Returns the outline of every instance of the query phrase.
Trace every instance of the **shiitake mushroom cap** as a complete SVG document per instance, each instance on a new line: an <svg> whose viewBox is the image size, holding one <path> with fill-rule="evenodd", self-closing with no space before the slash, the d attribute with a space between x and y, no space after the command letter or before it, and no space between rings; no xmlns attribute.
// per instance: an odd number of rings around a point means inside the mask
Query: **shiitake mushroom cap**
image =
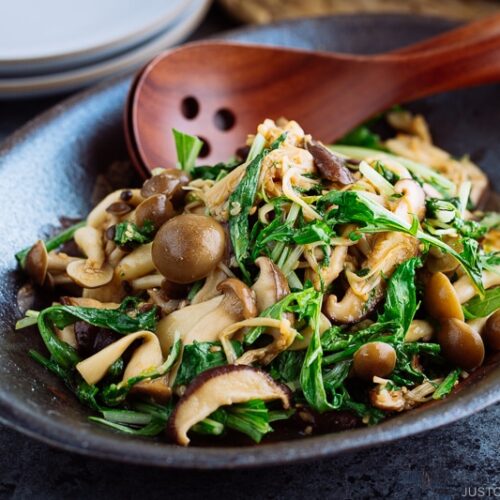
<svg viewBox="0 0 500 500"><path fill-rule="evenodd" d="M211 217L192 214L182 214L167 221L159 230L154 239L152 247L152 256L154 264L160 273L168 280L175 283L184 284L191 283L207 276L217 265L222 260L225 249L225 234L221 224Z"/></svg>
<svg viewBox="0 0 500 500"><path fill-rule="evenodd" d="M171 439L182 445L189 445L188 431L193 426L222 406L245 402L256 399L267 401L280 399L285 409L291 408L292 391L285 385L276 381L265 371L245 365L223 365L205 371L198 375L190 384L176 406L169 419L166 430Z"/></svg>

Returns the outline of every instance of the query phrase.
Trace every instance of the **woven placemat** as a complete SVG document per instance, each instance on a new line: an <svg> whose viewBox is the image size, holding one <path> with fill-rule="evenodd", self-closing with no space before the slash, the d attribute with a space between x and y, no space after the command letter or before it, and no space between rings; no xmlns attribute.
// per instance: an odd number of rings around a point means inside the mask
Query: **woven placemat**
<svg viewBox="0 0 500 500"><path fill-rule="evenodd" d="M239 20L248 23L264 24L282 19L333 14L373 13L407 13L433 15L465 20L475 19L500 11L500 0L495 0L219 0L229 13Z"/></svg>

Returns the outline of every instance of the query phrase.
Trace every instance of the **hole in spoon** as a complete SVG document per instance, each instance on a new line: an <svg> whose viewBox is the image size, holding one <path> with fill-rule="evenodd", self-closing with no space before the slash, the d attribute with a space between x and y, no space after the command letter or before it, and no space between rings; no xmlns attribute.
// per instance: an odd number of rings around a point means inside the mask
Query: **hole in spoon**
<svg viewBox="0 0 500 500"><path fill-rule="evenodd" d="M182 100L181 105L181 110L182 114L185 118L190 120L195 118L199 112L199 105L198 101L195 97L191 96L187 96Z"/></svg>
<svg viewBox="0 0 500 500"><path fill-rule="evenodd" d="M203 143L202 147L198 156L199 158L203 158L207 157L210 153L211 149L209 142L203 137L202 136L198 136L198 137Z"/></svg>
<svg viewBox="0 0 500 500"><path fill-rule="evenodd" d="M220 130L225 131L230 130L234 125L236 121L234 113L230 110L226 108L222 108L217 111L214 116L214 123L216 127Z"/></svg>

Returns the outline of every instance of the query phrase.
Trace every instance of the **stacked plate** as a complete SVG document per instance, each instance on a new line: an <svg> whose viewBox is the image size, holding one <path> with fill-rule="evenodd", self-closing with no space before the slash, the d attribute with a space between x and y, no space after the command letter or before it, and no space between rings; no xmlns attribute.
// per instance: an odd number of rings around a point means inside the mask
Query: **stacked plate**
<svg viewBox="0 0 500 500"><path fill-rule="evenodd" d="M133 71L163 50L180 42L190 35L203 19L211 0L71 0L15 0L0 2L0 98L30 97L74 90L94 83L104 78Z"/></svg>

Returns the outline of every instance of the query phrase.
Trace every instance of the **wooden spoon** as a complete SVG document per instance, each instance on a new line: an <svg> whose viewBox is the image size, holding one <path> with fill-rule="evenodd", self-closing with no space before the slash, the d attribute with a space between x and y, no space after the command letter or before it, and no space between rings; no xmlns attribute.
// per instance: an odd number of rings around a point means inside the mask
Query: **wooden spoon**
<svg viewBox="0 0 500 500"><path fill-rule="evenodd" d="M358 56L219 42L194 43L162 54L153 60L137 77L129 97L126 119L127 142L134 162L143 174L157 166L174 166L176 155L171 129L175 128L200 137L206 142L200 156L206 164L228 159L263 119L283 116L297 120L308 133L325 142L334 140L372 115L393 105L440 92L500 80L500 14L436 37L434 42L425 41L396 53L373 56Z"/></svg>

